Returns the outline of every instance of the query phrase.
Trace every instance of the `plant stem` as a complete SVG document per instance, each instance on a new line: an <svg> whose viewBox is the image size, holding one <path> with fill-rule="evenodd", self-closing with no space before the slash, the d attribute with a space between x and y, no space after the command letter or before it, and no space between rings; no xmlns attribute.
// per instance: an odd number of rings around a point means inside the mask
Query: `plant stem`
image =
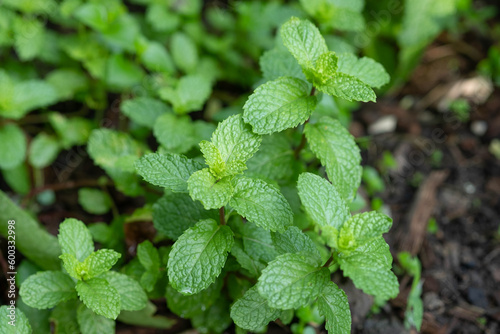
<svg viewBox="0 0 500 334"><path fill-rule="evenodd" d="M333 255L332 255L323 266L324 268L328 268L332 263L334 260L334 259Z"/></svg>
<svg viewBox="0 0 500 334"><path fill-rule="evenodd" d="M224 206L219 209L219 216L221 225L225 225L226 224L225 217L225 210Z"/></svg>

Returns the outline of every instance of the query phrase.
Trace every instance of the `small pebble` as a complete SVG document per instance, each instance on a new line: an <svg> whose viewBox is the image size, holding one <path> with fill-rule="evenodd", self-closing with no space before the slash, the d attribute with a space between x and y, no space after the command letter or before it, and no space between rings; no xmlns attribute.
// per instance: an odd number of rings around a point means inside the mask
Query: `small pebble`
<svg viewBox="0 0 500 334"><path fill-rule="evenodd" d="M488 127L486 121L475 121L473 122L472 122L470 127L472 132L477 136L483 136L486 132Z"/></svg>

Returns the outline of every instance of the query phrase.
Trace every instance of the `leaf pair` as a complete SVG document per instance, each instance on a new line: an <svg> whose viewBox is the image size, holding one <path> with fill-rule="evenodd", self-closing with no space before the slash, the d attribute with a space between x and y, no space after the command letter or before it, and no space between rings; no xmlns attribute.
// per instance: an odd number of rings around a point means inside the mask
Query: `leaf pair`
<svg viewBox="0 0 500 334"><path fill-rule="evenodd" d="M146 306L147 296L137 282L125 275L113 271L109 271L121 255L109 249L104 249L94 252L94 247L90 233L83 223L75 219L66 219L60 226L60 232L58 237L62 252L63 265L68 274L58 271L50 271L40 272L27 278L21 287L20 294L27 305L41 309L51 308L62 302L76 298L77 294L85 305L99 315L115 320L121 310L138 311ZM76 286L71 277L77 280Z"/></svg>
<svg viewBox="0 0 500 334"><path fill-rule="evenodd" d="M392 219L382 214L374 211L355 215L351 217L347 206L336 188L326 180L316 175L305 173L299 177L298 185L299 195L307 212L317 227L321 229L330 246L336 249L339 255L335 258L338 262L345 275L351 278L356 286L368 293L384 299L394 298L398 293L398 284L396 276L391 272L392 258L387 244L381 235L387 232L392 224Z"/></svg>

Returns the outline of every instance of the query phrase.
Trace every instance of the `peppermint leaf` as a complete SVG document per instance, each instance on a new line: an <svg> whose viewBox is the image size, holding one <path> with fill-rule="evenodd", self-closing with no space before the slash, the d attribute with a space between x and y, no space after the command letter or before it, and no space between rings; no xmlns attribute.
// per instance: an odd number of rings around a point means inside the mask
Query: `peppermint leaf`
<svg viewBox="0 0 500 334"><path fill-rule="evenodd" d="M195 294L205 289L212 284L219 275L225 263L228 253L232 247L234 240L232 230L227 226L219 225L213 220L209 219L201 221L191 228L186 231L175 243L170 254L168 264L168 276L170 280L170 284L178 291L186 295Z"/></svg>
<svg viewBox="0 0 500 334"><path fill-rule="evenodd" d="M226 168L226 175L233 175L243 172L246 168L245 163L249 159L257 152L261 142L261 137L253 133L248 125L245 124L241 115L235 115L229 117L221 123L219 125L213 134L211 140L213 144L219 151Z"/></svg>
<svg viewBox="0 0 500 334"><path fill-rule="evenodd" d="M276 48L265 52L260 58L259 62L261 70L262 70L264 79L268 81L277 79L285 76L290 77L294 77L302 80L306 79L304 75L300 66L295 59L290 53L289 51Z"/></svg>
<svg viewBox="0 0 500 334"><path fill-rule="evenodd" d="M281 180L290 178L293 173L293 166L295 162L294 155L287 137L282 133L277 133L270 136L264 136L260 147L256 154L247 162L248 172L252 175L256 175L261 176L266 179L274 179Z"/></svg>
<svg viewBox="0 0 500 334"><path fill-rule="evenodd" d="M177 291L171 285L167 285L166 292L167 305L172 312L184 318L190 318L202 312L213 304L220 295L223 281L218 279L206 289L196 294L190 295L185 295Z"/></svg>
<svg viewBox="0 0 500 334"><path fill-rule="evenodd" d="M93 311L85 306L84 304L80 304L77 310L77 319L80 331L84 334L111 334L115 333L115 321L114 321L103 316L97 314Z"/></svg>
<svg viewBox="0 0 500 334"><path fill-rule="evenodd" d="M322 227L327 226L331 226L340 231L341 226L350 216L349 209L334 186L325 179L317 175L309 173L304 173L299 176L297 187L300 198L308 214L316 225Z"/></svg>
<svg viewBox="0 0 500 334"><path fill-rule="evenodd" d="M2 305L0 308L0 318L2 319L0 322L0 332L4 334L30 334L33 332L30 324L26 316L18 307L13 310L10 310L7 305ZM11 321L10 314L11 316L13 311L15 316L15 325L11 325L9 322Z"/></svg>
<svg viewBox="0 0 500 334"><path fill-rule="evenodd" d="M196 172L188 179L188 188L190 195L193 200L199 200L203 205L206 210L221 208L227 204L233 194L233 187L231 183L231 177L229 176L219 180L212 174L208 168Z"/></svg>
<svg viewBox="0 0 500 334"><path fill-rule="evenodd" d="M286 227L293 223L293 215L290 206L285 198L278 189L261 180L242 177L237 180L234 191L234 194L229 203L237 212L248 220L265 229L273 231L284 231Z"/></svg>
<svg viewBox="0 0 500 334"><path fill-rule="evenodd" d="M317 27L307 20L301 20L295 17L293 17L281 27L281 37L284 44L302 67L303 69L313 67L320 55L328 51L326 44Z"/></svg>
<svg viewBox="0 0 500 334"><path fill-rule="evenodd" d="M329 179L343 198L348 201L352 199L358 188L361 180L362 169L360 165L361 157L357 146L352 136L337 120L324 116L315 124L306 124L304 132L311 149L326 167L326 171Z"/></svg>
<svg viewBox="0 0 500 334"><path fill-rule="evenodd" d="M172 110L169 107L159 100L147 97L138 97L136 98L124 101L120 106L122 112L136 123L140 125L145 126L152 129L158 117Z"/></svg>
<svg viewBox="0 0 500 334"><path fill-rule="evenodd" d="M357 288L362 289L364 292L385 300L396 297L399 292L399 286L397 278L391 270L392 257L389 250L389 247L383 238L379 237L359 247L353 251L347 252L338 257L338 261L345 276L350 277Z"/></svg>
<svg viewBox="0 0 500 334"><path fill-rule="evenodd" d="M329 334L336 334L351 333L351 315L348 300L346 295L334 282L328 282L328 284L324 287L322 292L318 298L318 308L320 312L326 319L326 324L325 326Z"/></svg>
<svg viewBox="0 0 500 334"><path fill-rule="evenodd" d="M260 276L257 285L259 294L267 300L270 307L281 309L285 309L298 308L309 303L320 294L322 290L329 280L329 272L327 268L321 268L318 259L311 258L310 254L304 253L278 255L276 259L269 263Z"/></svg>
<svg viewBox="0 0 500 334"><path fill-rule="evenodd" d="M152 153L144 156L136 162L135 166L139 174L149 183L166 188L174 192L187 192L187 182L190 176L195 172L202 169L202 165L197 162L187 158L182 155L168 153L164 154Z"/></svg>
<svg viewBox="0 0 500 334"><path fill-rule="evenodd" d="M380 237L383 234L388 232L392 224L392 219L381 213L375 211L371 211L355 215L345 222L340 231L339 238L339 247L342 249L350 249L358 245L360 245L374 238Z"/></svg>
<svg viewBox="0 0 500 334"><path fill-rule="evenodd" d="M76 298L75 284L69 276L59 271L44 271L30 276L21 284L20 294L23 300L28 306L40 309L46 309L51 308L62 302Z"/></svg>
<svg viewBox="0 0 500 334"><path fill-rule="evenodd" d="M24 160L26 155L27 147L27 142L25 136L23 132L17 125L13 124L7 124L0 127L0 168L5 169L11 169L16 167L20 165Z"/></svg>
<svg viewBox="0 0 500 334"><path fill-rule="evenodd" d="M73 255L77 260L81 262L91 254L94 250L94 246L91 234L83 222L73 218L67 218L60 224L58 238L62 253L67 253Z"/></svg>
<svg viewBox="0 0 500 334"><path fill-rule="evenodd" d="M282 131L286 129L295 127L305 122L310 116L317 104L317 97L309 95L309 86L307 82L293 77L281 77L275 80L266 83L257 88L244 105L244 121L253 126L253 131L259 134L268 134Z"/></svg>
<svg viewBox="0 0 500 334"><path fill-rule="evenodd" d="M180 116L170 113L164 113L163 115L159 116L154 125L153 130L154 135L160 144L170 152L175 153L184 153L193 147L196 144L195 129L190 117L186 116Z"/></svg>
<svg viewBox="0 0 500 334"><path fill-rule="evenodd" d="M194 202L188 194L166 194L153 205L153 223L155 228L161 233L173 240L176 240L184 231L193 226L200 220L211 218L214 219L218 219L218 213L214 210L205 210L200 202Z"/></svg>
<svg viewBox="0 0 500 334"><path fill-rule="evenodd" d="M109 249L101 249L91 254L84 260L83 265L88 271L83 275L83 279L86 280L96 277L105 272L111 269L121 256L122 255L113 250Z"/></svg>
<svg viewBox="0 0 500 334"><path fill-rule="evenodd" d="M386 84L390 81L390 77L381 64L368 57L358 58L354 55L350 53L343 53L338 56L338 71L357 78L371 87L381 88L380 87Z"/></svg>
<svg viewBox="0 0 500 334"><path fill-rule="evenodd" d="M94 278L87 281L77 281L76 289L80 298L85 305L97 314L105 317L109 319L116 319L120 311L121 304L120 300L120 296L116 289L111 286L105 279L99 278Z"/></svg>
<svg viewBox="0 0 500 334"><path fill-rule="evenodd" d="M230 315L236 325L250 331L258 331L268 324L271 321L275 321L280 315L282 311L275 309L269 307L266 300L258 292L256 287L253 287L246 292L244 296L236 301L232 306Z"/></svg>
<svg viewBox="0 0 500 334"><path fill-rule="evenodd" d="M303 252L308 253L316 257L321 262L321 258L319 252L311 239L298 228L295 226L291 226L283 233L272 233L272 239L276 249L280 254L291 253L298 253Z"/></svg>
<svg viewBox="0 0 500 334"><path fill-rule="evenodd" d="M143 309L147 304L148 298L146 294L142 288L139 283L132 278L124 274L119 273L114 271L110 271L101 276L109 283L109 285L117 291L120 297L121 305L121 310L131 311L135 311Z"/></svg>

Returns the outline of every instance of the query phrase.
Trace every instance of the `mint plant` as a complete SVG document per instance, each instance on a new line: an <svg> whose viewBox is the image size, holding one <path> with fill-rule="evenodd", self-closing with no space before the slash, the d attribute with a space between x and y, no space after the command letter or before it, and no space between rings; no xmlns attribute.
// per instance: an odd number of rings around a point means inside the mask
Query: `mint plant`
<svg viewBox="0 0 500 334"><path fill-rule="evenodd" d="M324 94L353 101L375 101L374 87L380 87L390 79L382 66L369 58L357 58L351 54L337 54L329 50L319 30L309 21L292 18L281 27L280 34L283 44L261 58L261 65L269 80L258 87L244 104L243 113L230 116L220 123L209 140L198 143L205 163L174 153L149 153L136 161L135 166L139 174L153 185L165 188L166 195L153 206L153 219L156 229L175 241L168 258L167 273L169 284L167 288L167 302L172 311L195 322L201 315L221 312L225 303L217 297L224 276L234 301L230 310L230 318L241 328L259 333L271 320L292 318L294 309L315 305L326 319L326 328L331 333L348 333L351 321L347 296L331 279L331 273L339 269L359 288L383 301L398 295L398 281L392 270L392 256L382 235L390 229L393 221L385 215L374 211L351 215L348 206L355 196L361 180L360 152L353 138L339 122L330 116L315 117L314 113ZM328 179L310 172L304 162L298 160L306 144L325 168ZM302 142L293 153L290 149L289 135L281 133L304 124ZM293 159L282 159L287 165L274 164L269 158L280 152ZM286 54L287 66L278 66L281 56ZM238 272L246 276L241 283L232 272ZM197 311L200 302L208 310L204 312ZM300 200L305 212L297 211ZM290 204L291 199L295 201L295 212Z"/></svg>
<svg viewBox="0 0 500 334"><path fill-rule="evenodd" d="M76 316L81 333L93 333L97 332L106 333L114 330L114 321L122 311L137 311L145 308L147 303L147 296L139 283L126 275L110 270L122 255L110 249L102 249L95 251L91 235L86 226L80 221L71 218L66 220L60 225L58 239L61 249L62 271L42 271L28 277L22 284L20 290L20 295L28 306L40 309L54 309L53 313L55 318L63 322L60 326L67 326L72 312L77 311ZM79 304L74 303L79 298Z"/></svg>

